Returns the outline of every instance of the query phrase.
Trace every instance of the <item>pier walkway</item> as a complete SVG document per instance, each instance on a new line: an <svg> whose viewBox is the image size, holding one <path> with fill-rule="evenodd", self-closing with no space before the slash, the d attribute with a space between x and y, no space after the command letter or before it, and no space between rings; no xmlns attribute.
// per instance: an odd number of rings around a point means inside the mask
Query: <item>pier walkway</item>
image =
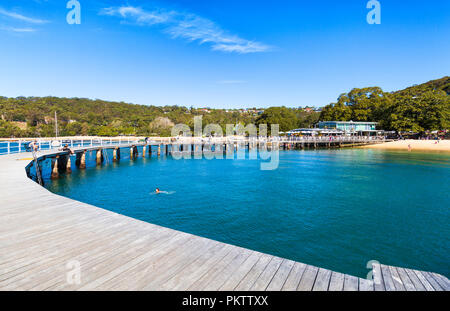
<svg viewBox="0 0 450 311"><path fill-rule="evenodd" d="M219 242L147 223L51 193L27 177L25 168L32 160L30 152L0 156L0 290L146 290L183 290L200 291L204 290L307 291L371 291L375 290L440 291L450 289L450 280L439 274L375 264L373 269L374 281L363 279ZM40 156L54 157L59 152L45 151Z"/></svg>

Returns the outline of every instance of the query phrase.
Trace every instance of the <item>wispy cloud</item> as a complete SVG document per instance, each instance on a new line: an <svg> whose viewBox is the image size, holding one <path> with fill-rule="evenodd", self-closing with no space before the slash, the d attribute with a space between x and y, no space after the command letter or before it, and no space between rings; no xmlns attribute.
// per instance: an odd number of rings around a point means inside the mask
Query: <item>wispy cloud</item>
<svg viewBox="0 0 450 311"><path fill-rule="evenodd" d="M223 80L216 82L219 84L243 84L247 83L247 81L239 80Z"/></svg>
<svg viewBox="0 0 450 311"><path fill-rule="evenodd" d="M100 14L102 15L117 16L121 17L125 19L129 19L140 25L151 25L163 23L168 22L171 15L160 11L156 11L148 12L142 9L137 7L127 6L123 6L121 7L115 7L105 8L101 10Z"/></svg>
<svg viewBox="0 0 450 311"><path fill-rule="evenodd" d="M128 6L123 6L119 7L112 7L101 10L100 15L116 16L122 18L122 22L128 22L143 26L159 25L163 26L163 31L168 34L173 38L182 38L191 41L195 41L201 44L209 44L214 51L232 52L243 54L260 52L264 52L270 50L271 46L255 41L248 40L235 35L230 34L221 28L217 24L210 20L191 13L183 13L175 11L157 10L148 11L138 7Z"/></svg>
<svg viewBox="0 0 450 311"><path fill-rule="evenodd" d="M0 15L1 15L17 20L29 23L36 24L43 24L48 23L48 21L40 19L28 17L24 15L12 11L8 11L2 8L0 8Z"/></svg>
<svg viewBox="0 0 450 311"><path fill-rule="evenodd" d="M19 33L29 33L37 31L36 29L32 28L25 28L7 27L0 27L0 29L1 29L12 32Z"/></svg>

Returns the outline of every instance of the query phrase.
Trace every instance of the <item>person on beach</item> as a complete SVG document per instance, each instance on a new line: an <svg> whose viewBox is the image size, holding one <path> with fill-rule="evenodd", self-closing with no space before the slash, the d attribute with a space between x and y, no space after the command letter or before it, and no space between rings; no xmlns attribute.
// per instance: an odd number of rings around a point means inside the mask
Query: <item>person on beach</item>
<svg viewBox="0 0 450 311"><path fill-rule="evenodd" d="M411 144L409 144L408 147L408 151L411 152L412 150Z"/></svg>

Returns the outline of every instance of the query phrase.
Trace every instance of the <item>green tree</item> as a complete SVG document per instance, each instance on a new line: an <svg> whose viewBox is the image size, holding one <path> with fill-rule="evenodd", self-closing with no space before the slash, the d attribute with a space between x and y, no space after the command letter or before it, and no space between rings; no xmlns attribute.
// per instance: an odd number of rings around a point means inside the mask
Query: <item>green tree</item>
<svg viewBox="0 0 450 311"><path fill-rule="evenodd" d="M296 115L292 109L287 108L283 106L284 107L273 107L266 109L262 115L256 120L256 125L264 124L268 124L270 131L270 125L275 124L279 124L279 130L285 132L296 128L298 124L298 120Z"/></svg>

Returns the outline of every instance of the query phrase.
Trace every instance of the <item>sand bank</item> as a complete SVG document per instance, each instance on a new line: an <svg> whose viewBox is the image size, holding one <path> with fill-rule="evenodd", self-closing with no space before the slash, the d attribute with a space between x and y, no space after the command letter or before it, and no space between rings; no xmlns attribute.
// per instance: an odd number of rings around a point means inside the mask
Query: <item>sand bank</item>
<svg viewBox="0 0 450 311"><path fill-rule="evenodd" d="M403 150L408 151L408 145L410 145L413 151L443 151L450 152L450 140L442 140L438 141L432 140L403 140L399 141L391 142L374 145L364 146L361 148L372 149L397 150Z"/></svg>

